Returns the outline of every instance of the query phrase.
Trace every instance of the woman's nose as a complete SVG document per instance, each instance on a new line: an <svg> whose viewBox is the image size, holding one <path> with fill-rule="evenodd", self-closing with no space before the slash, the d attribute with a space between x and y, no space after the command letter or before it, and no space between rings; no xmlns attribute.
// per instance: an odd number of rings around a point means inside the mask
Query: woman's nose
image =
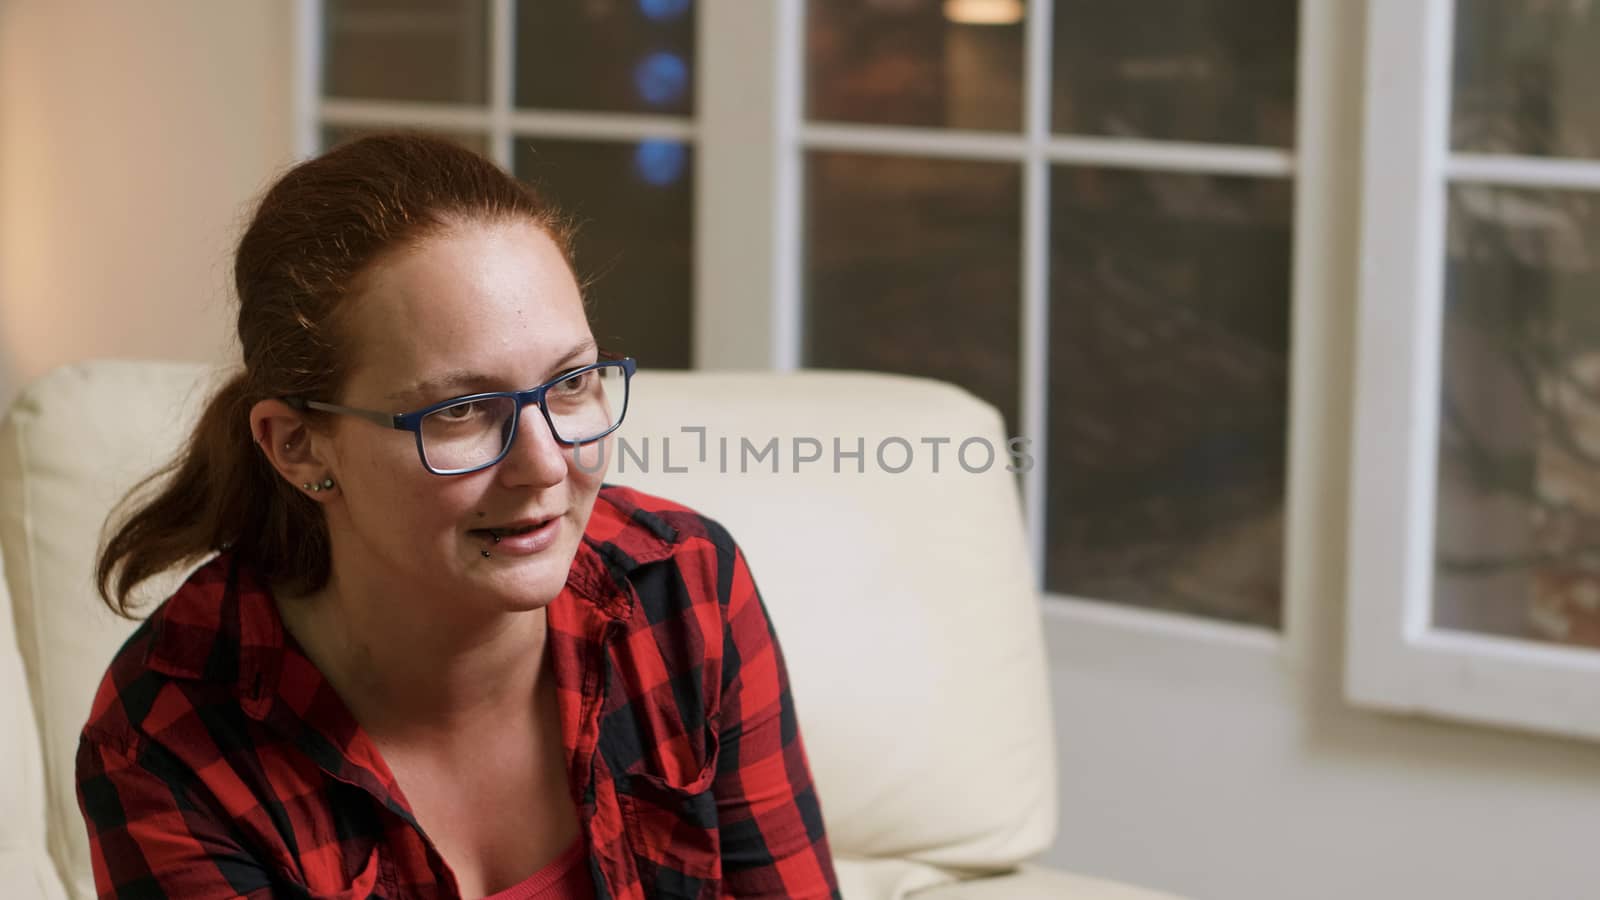
<svg viewBox="0 0 1600 900"><path fill-rule="evenodd" d="M522 409L518 417L517 431L512 437L512 444L500 466L504 478L512 482L549 486L560 482L566 475L567 467L562 445L557 441L546 418L537 404L529 404Z"/></svg>

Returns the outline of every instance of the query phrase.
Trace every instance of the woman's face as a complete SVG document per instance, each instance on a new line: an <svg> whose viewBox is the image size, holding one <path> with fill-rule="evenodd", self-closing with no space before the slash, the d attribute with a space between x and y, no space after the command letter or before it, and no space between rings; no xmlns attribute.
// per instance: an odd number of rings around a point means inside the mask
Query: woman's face
<svg viewBox="0 0 1600 900"><path fill-rule="evenodd" d="M510 451L497 465L467 475L439 476L424 469L412 435L351 417L338 417L326 439L342 501L327 505L336 579L406 585L452 606L471 603L483 612L540 607L553 599L564 585L605 471L596 465L600 447L584 446L579 458L593 473L576 464L571 449L557 444L537 406L524 407ZM575 278L558 248L544 231L530 222L458 225L376 263L363 280L345 321L354 365L339 402L354 407L406 413L463 394L494 390L526 390L598 358ZM532 533L497 540L490 530L525 526L544 522Z"/></svg>

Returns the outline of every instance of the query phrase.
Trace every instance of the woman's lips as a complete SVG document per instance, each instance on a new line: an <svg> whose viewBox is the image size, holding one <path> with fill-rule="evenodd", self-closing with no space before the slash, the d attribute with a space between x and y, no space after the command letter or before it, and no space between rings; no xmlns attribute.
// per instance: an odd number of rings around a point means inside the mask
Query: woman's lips
<svg viewBox="0 0 1600 900"><path fill-rule="evenodd" d="M488 529L473 529L470 533L484 542L484 550L488 551L490 558L497 556L524 556L538 553L551 547L559 535L563 519L558 516L545 521L537 527L525 532L512 534L500 531L497 541L495 532Z"/></svg>

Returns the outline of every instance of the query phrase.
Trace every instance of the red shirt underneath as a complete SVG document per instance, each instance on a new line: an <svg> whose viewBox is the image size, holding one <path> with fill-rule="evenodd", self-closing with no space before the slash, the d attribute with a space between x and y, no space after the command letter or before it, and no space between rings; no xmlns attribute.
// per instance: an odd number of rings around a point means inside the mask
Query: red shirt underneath
<svg viewBox="0 0 1600 900"><path fill-rule="evenodd" d="M595 896L593 883L586 862L586 849L581 834L562 854L521 883L489 896L486 900L594 900Z"/></svg>

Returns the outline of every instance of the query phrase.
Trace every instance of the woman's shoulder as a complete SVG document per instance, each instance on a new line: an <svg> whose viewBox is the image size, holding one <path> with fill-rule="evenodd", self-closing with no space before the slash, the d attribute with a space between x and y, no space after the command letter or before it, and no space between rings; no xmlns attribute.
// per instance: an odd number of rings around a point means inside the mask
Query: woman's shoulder
<svg viewBox="0 0 1600 900"><path fill-rule="evenodd" d="M136 628L111 659L96 690L81 736L87 741L131 747L160 736L178 717L174 711L237 696L245 665L259 648L244 646L253 634L272 630L241 590L226 553L201 565Z"/></svg>
<svg viewBox="0 0 1600 900"><path fill-rule="evenodd" d="M641 589L641 599L650 602L649 589L666 585L687 590L690 602L719 602L726 606L730 576L741 563L740 551L731 533L717 520L682 503L623 486L607 484L601 488L586 534L605 559ZM670 577L664 577L663 569L670 570Z"/></svg>
<svg viewBox="0 0 1600 900"><path fill-rule="evenodd" d="M725 527L715 519L682 503L621 485L607 484L600 489L587 533L591 540L608 541L645 554L670 555L675 552L694 551L700 544L731 553L737 548L734 540Z"/></svg>

